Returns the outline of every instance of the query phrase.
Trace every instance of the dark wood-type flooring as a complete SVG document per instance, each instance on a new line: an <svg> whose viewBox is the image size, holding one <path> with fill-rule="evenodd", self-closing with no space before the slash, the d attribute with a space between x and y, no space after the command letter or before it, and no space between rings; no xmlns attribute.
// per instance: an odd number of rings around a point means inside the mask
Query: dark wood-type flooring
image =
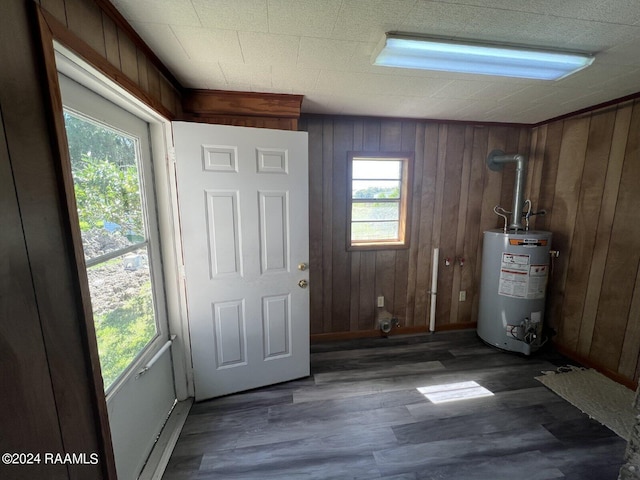
<svg viewBox="0 0 640 480"><path fill-rule="evenodd" d="M547 348L529 358L496 350L483 344L472 331L358 340L312 345L311 377L196 404L192 408L164 476L163 480L242 479L428 479L536 480L557 479L584 480L616 480L627 443L540 384L534 377L571 362ZM434 405L417 391L417 387L457 382L473 380L493 392L495 396Z"/></svg>

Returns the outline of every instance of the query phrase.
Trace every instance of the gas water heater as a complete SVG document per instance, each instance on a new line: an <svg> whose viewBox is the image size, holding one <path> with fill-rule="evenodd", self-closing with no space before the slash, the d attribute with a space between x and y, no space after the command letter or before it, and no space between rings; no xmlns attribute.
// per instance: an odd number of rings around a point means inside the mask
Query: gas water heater
<svg viewBox="0 0 640 480"><path fill-rule="evenodd" d="M523 189L525 184L527 161L523 155L505 155L503 151L495 150L488 155L487 162L490 169L496 171L501 170L506 163L516 163L516 175L514 188L512 210L508 211L499 206L494 207L494 213L504 218L504 228L484 231L483 242L482 267L477 333L482 340L495 347L528 355L542 347L546 289L550 267L550 249L552 236L550 232L529 230L529 217L544 214L544 211L532 212L530 200L523 200ZM506 215L511 215L510 222Z"/></svg>

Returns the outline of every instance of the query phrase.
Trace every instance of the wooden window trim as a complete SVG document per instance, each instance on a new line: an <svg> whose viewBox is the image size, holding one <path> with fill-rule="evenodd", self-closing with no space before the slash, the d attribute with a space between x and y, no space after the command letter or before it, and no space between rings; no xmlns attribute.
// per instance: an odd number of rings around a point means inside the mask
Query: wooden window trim
<svg viewBox="0 0 640 480"><path fill-rule="evenodd" d="M354 151L348 152L347 161L346 236L346 251L381 250L408 249L410 245L411 231L410 213L411 207L412 180L414 156L414 152L387 152ZM377 241L352 243L351 233L352 219L352 192L353 160L358 158L385 159L397 159L402 160L399 225L400 241Z"/></svg>

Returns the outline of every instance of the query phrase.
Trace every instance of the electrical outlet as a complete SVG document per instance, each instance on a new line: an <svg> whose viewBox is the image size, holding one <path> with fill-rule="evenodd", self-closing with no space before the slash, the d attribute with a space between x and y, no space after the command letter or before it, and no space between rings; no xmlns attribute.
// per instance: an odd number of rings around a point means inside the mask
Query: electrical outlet
<svg viewBox="0 0 640 480"><path fill-rule="evenodd" d="M466 291L460 291L459 294L459 301L461 302L466 301Z"/></svg>
<svg viewBox="0 0 640 480"><path fill-rule="evenodd" d="M384 307L384 296L378 296L377 299L377 307L381 308Z"/></svg>

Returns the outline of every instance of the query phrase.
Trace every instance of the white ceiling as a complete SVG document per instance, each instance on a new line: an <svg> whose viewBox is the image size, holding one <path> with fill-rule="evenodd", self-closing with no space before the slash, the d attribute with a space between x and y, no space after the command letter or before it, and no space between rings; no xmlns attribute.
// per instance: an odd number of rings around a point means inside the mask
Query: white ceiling
<svg viewBox="0 0 640 480"><path fill-rule="evenodd" d="M640 0L222 0L111 0L151 48L185 87L304 95L302 110L309 113L406 117L474 121L534 123L640 91ZM388 30L580 50L595 53L595 62L588 68L562 80L553 82L379 67L371 64L372 52Z"/></svg>

